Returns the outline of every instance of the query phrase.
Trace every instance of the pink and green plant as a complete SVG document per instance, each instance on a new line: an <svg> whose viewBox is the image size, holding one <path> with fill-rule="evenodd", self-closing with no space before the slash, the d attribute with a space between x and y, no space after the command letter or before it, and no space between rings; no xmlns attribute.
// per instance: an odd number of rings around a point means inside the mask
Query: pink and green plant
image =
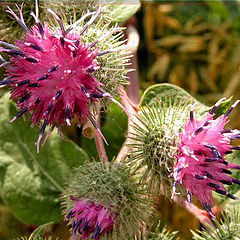
<svg viewBox="0 0 240 240"><path fill-rule="evenodd" d="M13 44L0 39L0 67L4 69L4 78L0 82L0 87L9 87L10 93L0 97L0 179L1 197L16 217L29 224L42 225L34 231L36 239L40 239L47 222L58 222L63 218L71 227L72 238L77 239L151 240L156 239L173 239L176 233L169 233L165 228L159 229L159 216L156 212L157 200L163 195L183 206L204 224L212 224L215 216L211 209L214 203L213 191L236 201L238 196L231 186L240 185L237 172L240 168L236 154L240 147L232 144L233 140L240 139L240 131L224 127L229 123L228 116L237 105L239 101L230 106L230 100L221 99L211 109L195 99L182 89L168 84L155 85L146 90L139 104L137 103L139 88L130 87L126 93L124 86L129 83L138 86L136 73L129 75L130 49L136 59L136 29L132 26L127 29L126 35L130 36L130 40L124 40L123 28L112 24L119 20L109 20L109 8L115 14L128 7L115 8L111 5L107 8L98 3L93 6L92 12L84 11L91 8L86 5L82 11L72 13L72 6L64 13L64 6L59 7L63 12L61 17L51 9L47 9L53 20L40 21L38 1L35 0L35 11L30 14L34 21L33 26L26 26L24 7L17 7L18 14L8 7L7 11L25 31L21 40L15 40ZM108 107L111 102L123 116L127 115L128 127L125 143L119 147L119 154L109 162L105 144L106 140L100 129L102 125L109 141L108 149L112 152L111 143L112 132L120 138L121 123L115 119L115 125L108 125L110 121L105 121L108 115ZM78 126L82 135L77 136L74 143L64 143L56 134L55 127L62 136L71 127ZM97 150L98 157L91 153L92 142L84 146L88 149L89 157L78 145L83 146L83 136L94 137L94 146ZM191 197L196 197L206 211L200 209L191 202ZM227 227L216 225L225 236L232 236L237 234L226 234L224 229L231 229L226 219ZM36 142L37 152L33 143L34 134L39 134ZM187 200L180 198L178 191L186 194ZM128 13L122 12L120 18L125 20ZM39 127L41 131L34 129L29 130L30 125ZM129 13L137 10L134 6L129 8ZM39 153L40 141L45 147ZM28 240L35 240L34 233Z"/></svg>

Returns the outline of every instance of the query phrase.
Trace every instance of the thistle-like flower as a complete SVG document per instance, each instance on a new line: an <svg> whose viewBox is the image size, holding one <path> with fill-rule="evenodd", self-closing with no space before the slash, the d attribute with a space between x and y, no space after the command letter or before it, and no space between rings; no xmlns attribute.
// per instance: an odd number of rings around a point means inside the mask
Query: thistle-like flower
<svg viewBox="0 0 240 240"><path fill-rule="evenodd" d="M6 77L0 82L0 86L8 85L12 88L11 99L18 99L17 104L20 110L17 114L11 121L12 122L26 113L30 111L32 123L36 125L43 121L38 139L36 143L37 149L39 152L39 145L47 125L51 126L50 133L55 126L60 127L65 124L70 125L73 118L76 118L80 124L89 120L94 126L97 131L101 134L100 130L95 122L91 109L91 105L103 98L109 99L123 108L113 97L114 92L119 85L125 83L126 71L124 65L128 61L128 57L122 52L118 52L122 49L123 41L119 41L122 35L121 28L115 26L108 30L107 26L100 27L100 23L101 19L97 21L101 11L101 9L95 12L87 13L70 26L65 26L61 19L50 9L49 10L59 26L52 28L45 21L43 25L39 20L39 13L37 1L36 2L36 13L31 13L36 23L32 28L28 29L24 21L21 9L19 8L19 16L9 8L8 10L26 32L21 41L16 41L14 45L1 41L0 52L4 53L10 56L10 60L8 61L1 57L2 65L6 70ZM91 19L86 22L89 17Z"/></svg>
<svg viewBox="0 0 240 240"><path fill-rule="evenodd" d="M194 118L193 109L191 109L189 118L187 120L183 128L182 132L179 133L180 142L178 146L178 152L175 156L177 161L174 167L172 175L174 179L173 190L174 195L176 192L176 185L179 183L183 185L187 193L187 199L190 204L192 194L202 203L202 205L212 218L214 218L210 207L213 202L212 195L212 190L233 199L237 198L227 192L223 184L230 185L235 183L240 185L240 181L229 176L232 172L228 169L240 169L240 166L227 162L224 155L231 153L234 150L240 150L239 146L230 146L231 140L238 139L240 138L240 130L223 129L228 122L227 118L230 113L239 102L237 101L222 115L214 119L214 113L218 105L226 98L223 98L217 102L201 121L199 121Z"/></svg>
<svg viewBox="0 0 240 240"><path fill-rule="evenodd" d="M98 162L94 162L92 163L86 163L74 172L69 183L67 183L67 186L63 195L64 213L67 219L69 219L72 224L72 230L73 234L80 234L81 239L85 239L89 237L91 239L98 239L104 235L104 238L117 240L134 239L135 236L140 233L144 222L151 213L152 209L143 186L139 182L136 174L132 173L130 169L126 166L113 163L106 164Z"/></svg>
<svg viewBox="0 0 240 240"><path fill-rule="evenodd" d="M153 189L159 193L164 194L170 197L172 189L172 180L169 176L175 163L175 159L174 155L177 151L177 147L179 140L178 133L184 124L187 118L189 110L189 105L192 101L192 99L176 96L161 97L154 105L142 107L139 112L138 118L135 118L129 136L132 142L129 146L131 148L129 160L129 164L136 168L142 172L142 182L147 182L148 189L152 191ZM198 103L199 115L206 107Z"/></svg>
<svg viewBox="0 0 240 240"><path fill-rule="evenodd" d="M71 195L71 199L75 204L72 209L68 212L67 219L72 218L74 219L72 225L72 230L73 234L76 234L76 232L80 233L82 235L82 239L87 239L91 234L91 239L95 239L97 240L101 237L99 236L103 236L107 233L112 231L113 226L115 217L111 214L111 211L110 211L102 205L100 204L96 204L93 202L87 201L83 199L77 199L72 196Z"/></svg>

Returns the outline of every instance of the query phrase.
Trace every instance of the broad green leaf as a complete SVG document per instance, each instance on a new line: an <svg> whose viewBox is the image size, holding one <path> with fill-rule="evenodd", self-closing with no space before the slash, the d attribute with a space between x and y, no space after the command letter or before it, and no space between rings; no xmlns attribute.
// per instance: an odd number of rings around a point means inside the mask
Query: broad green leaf
<svg viewBox="0 0 240 240"><path fill-rule="evenodd" d="M165 83L163 84L157 84L150 87L145 91L141 99L140 104L141 107L148 106L158 103L160 99L165 98L169 99L170 97L173 101L171 102L176 102L176 100L184 102L184 104L189 101L189 104L198 103L199 107L200 105L203 111L209 110L208 109L208 107L207 107L201 103L180 87L170 84Z"/></svg>
<svg viewBox="0 0 240 240"><path fill-rule="evenodd" d="M109 111L106 115L106 118L104 124L102 128L102 131L109 144L110 145L106 146L106 150L109 160L113 159L113 157L117 155L123 144L125 140L125 136L127 128L127 118L125 113L116 105L112 103L109 107Z"/></svg>
<svg viewBox="0 0 240 240"><path fill-rule="evenodd" d="M9 95L5 94L0 100L0 186L2 198L5 203L16 217L22 221L30 224L39 225L52 221L59 221L61 217L60 212L60 196L65 180L68 176L72 168L80 166L87 158L86 153L76 145L70 142L63 142L58 135L54 131L43 148L42 147L39 154L36 153L35 144L39 131L38 127L31 128L31 123L20 118L10 125L9 121L16 113L16 109L13 103L8 99Z"/></svg>
<svg viewBox="0 0 240 240"><path fill-rule="evenodd" d="M118 1L114 0L109 0L111 1L103 1L109 3L108 10L110 19L114 22L124 22L130 18L131 16L135 14L140 7L141 5L139 0L134 0L130 1L122 0Z"/></svg>

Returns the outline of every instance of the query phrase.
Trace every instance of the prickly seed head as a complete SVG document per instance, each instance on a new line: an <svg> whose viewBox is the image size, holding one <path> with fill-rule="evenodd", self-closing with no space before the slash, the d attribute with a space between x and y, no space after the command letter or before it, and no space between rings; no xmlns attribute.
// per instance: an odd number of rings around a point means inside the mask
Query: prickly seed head
<svg viewBox="0 0 240 240"><path fill-rule="evenodd" d="M82 1L74 0L70 0L58 1L50 0L46 2L44 0L43 5L43 11L46 12L50 5L50 8L60 15L63 15L67 17L69 21L73 19L69 19L75 17L77 18L77 19L81 17L83 13L86 13L87 11L91 11L89 12L96 11L100 6L100 2L102 1L94 0L80 0Z"/></svg>

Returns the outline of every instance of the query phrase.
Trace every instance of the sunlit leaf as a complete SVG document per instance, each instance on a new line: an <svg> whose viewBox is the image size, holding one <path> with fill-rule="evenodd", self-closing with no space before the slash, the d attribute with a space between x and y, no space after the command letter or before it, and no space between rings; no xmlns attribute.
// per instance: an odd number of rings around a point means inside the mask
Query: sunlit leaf
<svg viewBox="0 0 240 240"><path fill-rule="evenodd" d="M115 22L123 22L130 18L131 16L135 14L140 7L141 5L139 0L128 1L124 0L118 0L120 1L112 0L105 0L106 4L109 4L108 9L110 13L109 12L109 17Z"/></svg>

